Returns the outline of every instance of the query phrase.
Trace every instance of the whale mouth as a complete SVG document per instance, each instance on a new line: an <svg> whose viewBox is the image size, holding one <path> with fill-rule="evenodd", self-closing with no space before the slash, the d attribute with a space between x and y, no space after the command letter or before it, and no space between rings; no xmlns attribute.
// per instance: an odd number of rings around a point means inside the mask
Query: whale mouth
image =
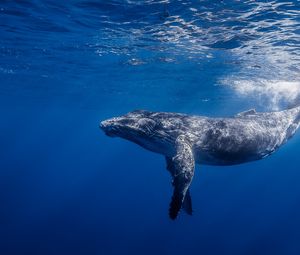
<svg viewBox="0 0 300 255"><path fill-rule="evenodd" d="M118 130L116 126L112 123L109 121L102 121L99 126L101 130L102 129L104 131L107 136L111 137L115 137L117 136L116 134Z"/></svg>

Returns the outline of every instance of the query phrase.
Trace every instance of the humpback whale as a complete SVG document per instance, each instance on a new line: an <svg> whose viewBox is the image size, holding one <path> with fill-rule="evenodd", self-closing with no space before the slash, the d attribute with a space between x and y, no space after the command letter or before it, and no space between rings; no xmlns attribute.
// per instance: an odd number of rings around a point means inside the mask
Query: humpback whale
<svg viewBox="0 0 300 255"><path fill-rule="evenodd" d="M148 150L161 154L166 158L167 169L170 173L172 177L172 182L174 189L169 210L169 215L171 219L175 219L181 209L185 210L188 214L192 214L192 204L189 189L194 175L195 163L199 164L220 165L233 165L261 159L267 157L275 151L290 138L294 135L300 124L300 106L285 110L274 112L257 112L253 109L239 113L231 117L210 118L205 116L197 116L178 113L162 112L154 112L143 110L136 110L119 117L115 117L101 122L100 127L108 136L124 138L137 144Z"/></svg>

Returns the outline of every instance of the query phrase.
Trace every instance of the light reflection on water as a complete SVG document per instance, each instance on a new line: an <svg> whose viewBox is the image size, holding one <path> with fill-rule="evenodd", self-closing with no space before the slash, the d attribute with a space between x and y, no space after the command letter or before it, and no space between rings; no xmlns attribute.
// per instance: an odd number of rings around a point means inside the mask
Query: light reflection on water
<svg viewBox="0 0 300 255"><path fill-rule="evenodd" d="M182 1L182 5L175 6L170 3L163 6L156 5L152 12L148 12L146 16L137 20L127 19L122 22L109 18L111 27L104 27L104 37L100 36L96 52L100 54L124 54L130 57L139 55L144 51L151 51L150 55L159 52L176 56L184 56L186 61L193 61L200 63L211 57L213 62L219 57L220 52L231 52L224 57L224 66L233 63L237 66L218 79L222 85L226 85L241 97L249 96L255 105L268 103L266 108L275 110L283 107L299 95L299 69L300 57L299 48L300 44L299 25L299 2L278 2L250 1L229 3L222 2L218 4L214 2L202 1L198 3L191 1ZM152 59L140 57L138 61L129 61L132 65L145 64ZM145 1L142 8L146 9L148 4L153 5L153 1L149 2ZM130 9L136 7L133 3L123 8ZM115 38L119 43L108 39ZM256 103L255 98L260 98Z"/></svg>
<svg viewBox="0 0 300 255"><path fill-rule="evenodd" d="M211 73L212 86L221 85L232 94L232 98L251 99L253 105L261 106L268 102L267 109L279 109L284 107L297 97L299 79L300 61L299 2L262 1L144 1L107 1L103 2L83 1L73 1L67 4L48 2L42 5L35 3L9 3L1 8L3 26L1 52L2 61L0 71L4 75L10 75L37 70L44 66L42 78L50 78L63 72L73 76L74 69L81 68L81 78L85 75L99 75L99 71L107 60L106 56L116 56L117 65L123 64L128 68L144 66L151 68L154 64L167 63L170 71L181 63L191 65L196 69L205 70L198 75L206 75L212 65L227 71L223 73ZM190 91L201 90L202 77L197 81L198 87L194 84L185 84L185 89ZM94 61L81 61L87 53L93 55ZM135 87L130 86L125 89L136 94ZM54 69L49 75L48 65ZM232 103L230 97L226 98L228 104ZM171 88L171 82L164 85ZM68 58L63 56L68 53ZM145 74L145 79L150 75ZM44 64L40 65L41 60Z"/></svg>

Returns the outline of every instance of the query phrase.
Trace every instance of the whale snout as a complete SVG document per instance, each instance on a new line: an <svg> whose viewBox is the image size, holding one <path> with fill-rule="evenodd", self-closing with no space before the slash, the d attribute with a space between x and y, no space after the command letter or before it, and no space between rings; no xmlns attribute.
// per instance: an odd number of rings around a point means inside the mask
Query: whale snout
<svg viewBox="0 0 300 255"><path fill-rule="evenodd" d="M110 120L105 120L100 122L99 127L104 131L106 135L112 137L116 136L116 133L118 129L117 130L116 120L114 119L108 119Z"/></svg>
<svg viewBox="0 0 300 255"><path fill-rule="evenodd" d="M105 132L105 134L111 137L124 137L140 135L145 133L144 129L148 128L148 122L145 122L145 118L138 118L131 116L124 115L124 116L109 118L111 119L104 120L100 123L99 127Z"/></svg>
<svg viewBox="0 0 300 255"><path fill-rule="evenodd" d="M105 129L111 125L111 122L108 120L103 120L105 121L101 121L99 125L100 128L105 131Z"/></svg>

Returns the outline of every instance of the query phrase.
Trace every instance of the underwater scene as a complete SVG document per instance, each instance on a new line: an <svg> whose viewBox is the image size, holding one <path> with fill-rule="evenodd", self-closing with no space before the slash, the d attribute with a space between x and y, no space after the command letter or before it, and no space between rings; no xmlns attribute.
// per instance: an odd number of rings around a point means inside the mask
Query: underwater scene
<svg viewBox="0 0 300 255"><path fill-rule="evenodd" d="M121 254L166 255L189 254L220 255L300 255L300 131L294 133L299 126L300 88L300 1L258 0L74 0L68 1L2 0L0 6L0 255L73 255L82 254L117 255ZM237 161L233 164L204 164L198 157L185 137L193 128L193 135L202 136L204 131L197 128L194 116L207 116L202 118L231 118L249 123L253 134L261 131L250 121L258 116L262 116L260 121L270 125L264 133L268 135L285 121L281 111L293 114L293 126L286 126L287 133L274 132L272 137L281 141L257 160ZM145 128L133 134L126 125L126 134L116 134L116 127L107 126L107 121L123 115L139 119L131 125ZM174 216L171 210L177 185L182 189L181 197ZM192 171L188 184L177 181L177 171ZM171 126L176 122L185 139L179 141ZM212 150L217 132L207 140L205 149ZM241 123L232 122L234 132L241 132ZM264 145L264 137L259 138L252 150ZM159 124L163 129L160 137L153 135ZM277 116L277 123L268 120L269 113ZM290 140L288 134L294 134Z"/></svg>

